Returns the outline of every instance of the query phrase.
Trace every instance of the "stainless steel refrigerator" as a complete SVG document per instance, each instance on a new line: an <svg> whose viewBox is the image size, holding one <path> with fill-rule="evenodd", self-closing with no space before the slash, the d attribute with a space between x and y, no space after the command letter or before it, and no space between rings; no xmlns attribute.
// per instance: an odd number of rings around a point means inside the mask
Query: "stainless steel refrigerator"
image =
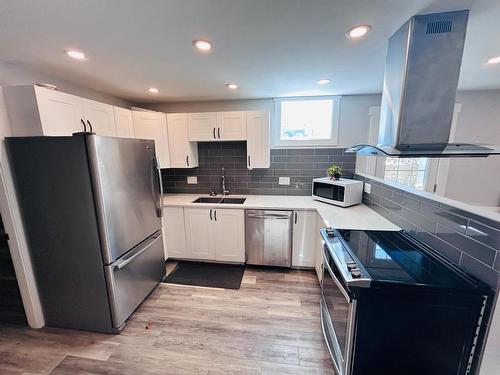
<svg viewBox="0 0 500 375"><path fill-rule="evenodd" d="M165 263L161 226L161 178L155 156L154 141L147 140L104 137L87 133L65 137L14 137L6 139L11 167L14 173L17 195L19 200L40 296L42 301L46 324L50 326L116 333L121 329L130 315L165 276Z"/></svg>

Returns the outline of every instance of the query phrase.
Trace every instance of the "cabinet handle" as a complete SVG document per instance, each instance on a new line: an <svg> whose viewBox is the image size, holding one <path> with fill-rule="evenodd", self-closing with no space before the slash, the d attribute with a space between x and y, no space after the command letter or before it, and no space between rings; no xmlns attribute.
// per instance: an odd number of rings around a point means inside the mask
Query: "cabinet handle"
<svg viewBox="0 0 500 375"><path fill-rule="evenodd" d="M215 130L215 126L213 129L213 138L216 139Z"/></svg>
<svg viewBox="0 0 500 375"><path fill-rule="evenodd" d="M212 220L212 209L210 209L210 220Z"/></svg>
<svg viewBox="0 0 500 375"><path fill-rule="evenodd" d="M294 223L297 224L297 212L294 212Z"/></svg>
<svg viewBox="0 0 500 375"><path fill-rule="evenodd" d="M189 168L189 156L186 156L186 163Z"/></svg>
<svg viewBox="0 0 500 375"><path fill-rule="evenodd" d="M217 221L217 217L216 212L218 211L214 210L214 215L215 221Z"/></svg>
<svg viewBox="0 0 500 375"><path fill-rule="evenodd" d="M90 132L93 132L93 129L91 124L89 120L87 120L87 125L88 123Z"/></svg>
<svg viewBox="0 0 500 375"><path fill-rule="evenodd" d="M87 130L86 129L86 125L83 119L81 119L81 122L83 126L83 131L86 132Z"/></svg>
<svg viewBox="0 0 500 375"><path fill-rule="evenodd" d="M248 155L248 165L250 168L251 164L251 157L252 156Z"/></svg>
<svg viewBox="0 0 500 375"><path fill-rule="evenodd" d="M220 140L220 128L218 128L217 134L218 132L218 137Z"/></svg>

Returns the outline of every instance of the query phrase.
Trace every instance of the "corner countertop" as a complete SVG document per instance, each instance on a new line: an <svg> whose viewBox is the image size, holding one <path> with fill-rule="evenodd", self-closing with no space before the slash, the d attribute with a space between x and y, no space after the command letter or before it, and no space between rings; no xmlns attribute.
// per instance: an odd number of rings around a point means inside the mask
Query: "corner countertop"
<svg viewBox="0 0 500 375"><path fill-rule="evenodd" d="M231 198L241 197L245 197L246 201L242 204L222 204L200 203L191 203L199 197L208 197L208 195L198 194L165 194L163 197L163 207L190 207L207 208L254 209L297 210L304 210L317 211L327 226L333 227L337 229L385 230L399 230L400 228L368 207L362 204L345 208L317 201L310 196L292 196L258 195L230 195Z"/></svg>

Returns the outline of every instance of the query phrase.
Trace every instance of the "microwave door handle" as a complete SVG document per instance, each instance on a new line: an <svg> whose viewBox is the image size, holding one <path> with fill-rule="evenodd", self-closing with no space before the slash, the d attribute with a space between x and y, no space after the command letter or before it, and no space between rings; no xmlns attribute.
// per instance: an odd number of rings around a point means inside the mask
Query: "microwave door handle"
<svg viewBox="0 0 500 375"><path fill-rule="evenodd" d="M328 271L329 274L337 286L338 287L348 303L351 303L352 299L351 298L341 283L334 274L331 268L328 263L328 260L326 256L323 251L323 260L324 266Z"/></svg>

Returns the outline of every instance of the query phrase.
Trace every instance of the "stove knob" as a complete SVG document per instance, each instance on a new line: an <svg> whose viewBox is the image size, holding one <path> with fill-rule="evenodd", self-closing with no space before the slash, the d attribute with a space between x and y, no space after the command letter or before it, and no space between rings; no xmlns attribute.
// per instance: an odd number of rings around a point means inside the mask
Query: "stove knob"
<svg viewBox="0 0 500 375"><path fill-rule="evenodd" d="M348 270L352 270L356 268L357 268L356 263L353 261L347 261L346 263Z"/></svg>
<svg viewBox="0 0 500 375"><path fill-rule="evenodd" d="M360 278L362 274L361 275L361 270L358 268L353 268L351 271L351 276L354 278Z"/></svg>

